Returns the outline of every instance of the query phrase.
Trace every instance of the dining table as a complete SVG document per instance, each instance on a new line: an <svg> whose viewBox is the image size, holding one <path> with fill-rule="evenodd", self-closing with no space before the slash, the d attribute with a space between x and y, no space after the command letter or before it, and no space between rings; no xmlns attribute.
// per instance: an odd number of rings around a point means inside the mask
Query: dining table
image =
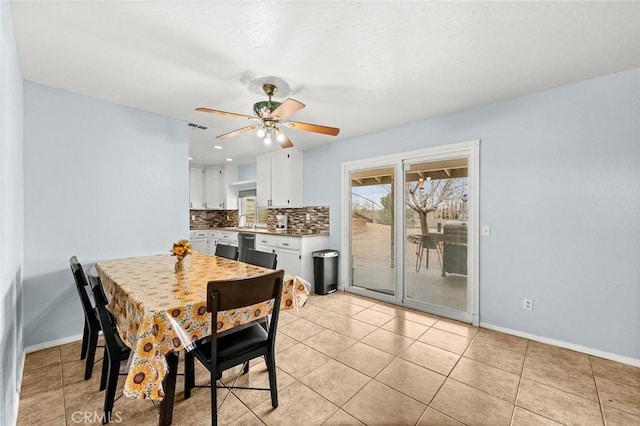
<svg viewBox="0 0 640 426"><path fill-rule="evenodd" d="M110 299L107 307L116 320L118 334L131 351L123 394L134 399L148 399L160 401L159 425L170 425L172 420L179 351L192 349L195 341L211 335L211 315L207 310L206 290L208 281L244 278L262 274L272 270L234 260L195 252L186 258L186 268L180 272L175 270L175 258L168 254L134 257L96 262L95 268ZM264 317L274 307L271 300L270 304L218 312L216 326L219 333ZM295 309L304 305L309 294L309 285L301 278L284 274L281 310Z"/></svg>

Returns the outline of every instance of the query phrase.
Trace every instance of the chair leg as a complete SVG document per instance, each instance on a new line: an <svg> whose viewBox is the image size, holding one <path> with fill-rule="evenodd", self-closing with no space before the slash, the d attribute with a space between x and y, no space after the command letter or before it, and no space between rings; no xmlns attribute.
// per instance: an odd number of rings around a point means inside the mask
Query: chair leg
<svg viewBox="0 0 640 426"><path fill-rule="evenodd" d="M106 349L103 356L102 367L101 378L100 382L100 386L99 390L101 391L105 389L107 385L107 380L109 371L109 367L110 361L106 351Z"/></svg>
<svg viewBox="0 0 640 426"><path fill-rule="evenodd" d="M243 374L247 374L249 371L249 361L247 361L244 363L243 370Z"/></svg>
<svg viewBox="0 0 640 426"><path fill-rule="evenodd" d="M111 419L112 412L114 403L117 385L119 369L119 364L114 360L109 359L108 377L108 381L105 394L104 407L103 424L109 423ZM105 357L108 357L107 353L105 353Z"/></svg>
<svg viewBox="0 0 640 426"><path fill-rule="evenodd" d="M211 387L211 422L212 426L217 426L217 383L215 369L212 369L210 374L211 378L210 389Z"/></svg>
<svg viewBox="0 0 640 426"><path fill-rule="evenodd" d="M87 380L91 378L95 356L98 338L98 331L94 329L89 329L90 331L88 342L87 355L86 360L85 371L85 375L84 379Z"/></svg>
<svg viewBox="0 0 640 426"><path fill-rule="evenodd" d="M184 391L184 400L190 398L192 389L195 387L195 377L194 356L193 354L185 351L184 368L185 379L184 380L185 384Z"/></svg>
<svg viewBox="0 0 640 426"><path fill-rule="evenodd" d="M277 408L278 406L277 383L276 374L276 367L274 353L272 352L265 356L265 361L267 366L269 379L269 383L272 405L273 408Z"/></svg>
<svg viewBox="0 0 640 426"><path fill-rule="evenodd" d="M85 319L84 326L82 343L81 352L81 358L79 359L83 360L85 359L87 355L87 351L89 334L89 330L88 325L86 320Z"/></svg>

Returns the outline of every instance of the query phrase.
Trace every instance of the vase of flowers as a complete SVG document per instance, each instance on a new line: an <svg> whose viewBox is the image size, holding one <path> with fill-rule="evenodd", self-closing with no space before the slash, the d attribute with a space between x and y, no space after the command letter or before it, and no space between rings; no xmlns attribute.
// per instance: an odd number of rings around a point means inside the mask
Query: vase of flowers
<svg viewBox="0 0 640 426"><path fill-rule="evenodd" d="M178 241L173 244L171 251L172 256L176 256L177 261L175 265L175 271L178 272L185 270L184 260L188 255L192 253L192 247L188 240L183 240Z"/></svg>

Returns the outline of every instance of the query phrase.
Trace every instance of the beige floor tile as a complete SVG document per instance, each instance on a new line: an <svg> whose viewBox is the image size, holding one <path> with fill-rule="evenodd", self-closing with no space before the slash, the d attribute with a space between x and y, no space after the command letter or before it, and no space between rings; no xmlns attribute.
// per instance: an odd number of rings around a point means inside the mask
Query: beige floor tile
<svg viewBox="0 0 640 426"><path fill-rule="evenodd" d="M513 414L514 405L503 400L471 387L453 380L448 379L442 387L432 402L431 407L467 425L509 425ZM466 401L462 405L460 401Z"/></svg>
<svg viewBox="0 0 640 426"><path fill-rule="evenodd" d="M636 416L626 412L605 405L603 408L605 421L607 426L619 426L636 425L640 425L640 416Z"/></svg>
<svg viewBox="0 0 640 426"><path fill-rule="evenodd" d="M480 329L475 339L479 341L506 349L523 354L526 354L528 344L528 340L523 338L496 331L485 329Z"/></svg>
<svg viewBox="0 0 640 426"><path fill-rule="evenodd" d="M616 381L601 377L596 377L596 383L600 397L603 406L617 409L636 416L640 416L640 382L635 386L624 384Z"/></svg>
<svg viewBox="0 0 640 426"><path fill-rule="evenodd" d="M482 342L477 342L474 340L472 342L464 353L465 357L470 358L515 374L520 375L523 367L525 356L521 354L496 346Z"/></svg>
<svg viewBox="0 0 640 426"><path fill-rule="evenodd" d="M417 340L461 355L466 349L471 341L471 338L466 337L447 331L432 327Z"/></svg>
<svg viewBox="0 0 640 426"><path fill-rule="evenodd" d="M282 311L279 313L278 326L278 327L282 327L286 325L296 321L301 318L297 316L290 313L290 311Z"/></svg>
<svg viewBox="0 0 640 426"><path fill-rule="evenodd" d="M469 338L473 338L477 333L479 329L470 325L455 321L451 320L439 319L433 326L433 327L460 335Z"/></svg>
<svg viewBox="0 0 640 426"><path fill-rule="evenodd" d="M514 417L512 422L512 426L552 426L561 425L561 424L532 412L524 409L520 407L515 407Z"/></svg>
<svg viewBox="0 0 640 426"><path fill-rule="evenodd" d="M334 325L345 321L345 319L350 317L333 312L325 309L321 309L317 314L308 318L308 320L327 328L333 328Z"/></svg>
<svg viewBox="0 0 640 426"><path fill-rule="evenodd" d="M76 383L84 380L85 368L85 360L80 361L63 362L61 365L62 377L63 383L68 384ZM102 363L103 361L102 356L100 358L96 358L93 369L92 376L100 377L102 373Z"/></svg>
<svg viewBox="0 0 640 426"><path fill-rule="evenodd" d="M375 326L381 326L388 322L394 318L395 316L384 313L369 308L364 310L363 310L352 316L352 318L362 321Z"/></svg>
<svg viewBox="0 0 640 426"><path fill-rule="evenodd" d="M353 417L342 410L338 410L337 412L332 415L329 419L322 424L324 426L361 426L364 424L359 421Z"/></svg>
<svg viewBox="0 0 640 426"><path fill-rule="evenodd" d="M319 306L325 309L341 315L349 316L354 315L366 309L365 307L359 304L352 303L351 301L345 299L341 299L333 302L327 300L327 303L321 304Z"/></svg>
<svg viewBox="0 0 640 426"><path fill-rule="evenodd" d="M312 317L322 310L319 305L315 304L308 304L303 307L299 309L293 309L285 311L286 313L299 318L303 318Z"/></svg>
<svg viewBox="0 0 640 426"><path fill-rule="evenodd" d="M412 310L405 310L398 313L397 317L424 325L429 326L433 326L439 319L439 318L428 314Z"/></svg>
<svg viewBox="0 0 640 426"><path fill-rule="evenodd" d="M451 371L460 357L460 356L451 352L417 341L404 351L400 356L402 358L434 371L443 375L448 375Z"/></svg>
<svg viewBox="0 0 640 426"><path fill-rule="evenodd" d="M60 416L58 417L38 424L38 426L66 426L66 420L65 416Z"/></svg>
<svg viewBox="0 0 640 426"><path fill-rule="evenodd" d="M59 347L51 348L26 354L25 358L25 362L23 370L23 375L29 375L37 371L41 372L45 368L52 370L60 367L60 352ZM78 360L79 358L79 352L78 354Z"/></svg>
<svg viewBox="0 0 640 426"><path fill-rule="evenodd" d="M530 341L527 350L527 356L537 358L546 362L550 362L568 368L576 369L584 372L590 374L592 373L592 369L589 355L558 347L545 344L540 342Z"/></svg>
<svg viewBox="0 0 640 426"><path fill-rule="evenodd" d="M299 343L298 341L291 337L283 333L278 333L276 337L276 346L275 348L276 354L286 350Z"/></svg>
<svg viewBox="0 0 640 426"><path fill-rule="evenodd" d="M636 385L640 384L640 368L613 361L591 356L591 361L594 375L610 379L630 385Z"/></svg>
<svg viewBox="0 0 640 426"><path fill-rule="evenodd" d="M508 372L464 357L459 361L449 377L470 386L507 401L511 403L515 403L518 387L520 380L520 376Z"/></svg>
<svg viewBox="0 0 640 426"><path fill-rule="evenodd" d="M191 397L187 400L176 398L176 402L174 405L174 412L172 424L179 425L197 425L208 424L211 416L211 394L210 390L206 388L195 389ZM225 389L217 389L218 424L228 424L251 412L234 394ZM155 417L153 424L158 425L158 418L154 408L153 412L148 414L147 418L151 418ZM148 401L129 400L135 403L144 403Z"/></svg>
<svg viewBox="0 0 640 426"><path fill-rule="evenodd" d="M446 377L427 369L405 360L397 358L375 377L375 379L427 405L429 404L446 379Z"/></svg>
<svg viewBox="0 0 640 426"><path fill-rule="evenodd" d="M248 412L234 421L229 424L235 426L263 426L264 424L259 419L253 412Z"/></svg>
<svg viewBox="0 0 640 426"><path fill-rule="evenodd" d="M401 318L396 317L391 320L383 325L382 328L389 331L400 334L404 336L412 339L416 339L429 329L429 327L425 325L406 320Z"/></svg>
<svg viewBox="0 0 640 426"><path fill-rule="evenodd" d="M536 381L576 395L585 398L590 399L597 402L598 400L594 377L590 374L585 373L579 370L571 369L562 366L558 364L550 363L535 357L527 357L525 361L522 377L528 378Z"/></svg>
<svg viewBox="0 0 640 426"><path fill-rule="evenodd" d="M382 329L378 329L373 332L362 339L361 342L377 348L394 355L398 355L412 344L414 340L393 332Z"/></svg>
<svg viewBox="0 0 640 426"><path fill-rule="evenodd" d="M272 408L270 400L264 402L257 407L252 410L266 425L320 425L335 413L339 408L301 383L296 381L279 393L279 406L275 409Z"/></svg>
<svg viewBox="0 0 640 426"><path fill-rule="evenodd" d="M573 425L601 425L603 422L599 404L587 399L582 398L564 391L524 378L522 379L516 405L543 416L564 424Z"/></svg>
<svg viewBox="0 0 640 426"><path fill-rule="evenodd" d="M363 423L369 425L414 425L420 418L426 409L426 405L422 404L407 396L373 379L359 392L343 406L343 410L351 415Z"/></svg>
<svg viewBox="0 0 640 426"><path fill-rule="evenodd" d="M361 372L370 377L374 377L396 358L395 356L363 343L357 342L346 350L336 356L336 360L341 362Z"/></svg>
<svg viewBox="0 0 640 426"><path fill-rule="evenodd" d="M464 426L463 424L452 418L430 407L429 407L424 414L416 426Z"/></svg>
<svg viewBox="0 0 640 426"><path fill-rule="evenodd" d="M370 309L390 315L395 316L397 316L400 312L404 310L403 308L398 306L384 303L380 302L371 305Z"/></svg>
<svg viewBox="0 0 640 426"><path fill-rule="evenodd" d="M356 340L350 337L340 334L326 328L324 331L304 341L304 344L313 348L332 357L345 350L356 342Z"/></svg>
<svg viewBox="0 0 640 426"><path fill-rule="evenodd" d="M228 386L232 386L235 382L235 386L262 388L269 388L268 371L265 364L262 360L260 363L251 366L249 374L240 374L232 380L224 382ZM249 408L253 408L265 401L270 399L270 391L266 391L242 389L233 389L232 393ZM295 381L293 377L276 366L276 377L278 392L280 392Z"/></svg>
<svg viewBox="0 0 640 426"><path fill-rule="evenodd" d="M57 418L65 416L64 401L64 396L62 388L58 387L59 388L37 393L29 397L21 397L19 405L19 417L27 421L25 424L29 424L38 425L50 421L55 421Z"/></svg>
<svg viewBox="0 0 640 426"><path fill-rule="evenodd" d="M80 357L82 342L83 341L80 340L59 346L60 354L60 358L61 362L80 361Z"/></svg>
<svg viewBox="0 0 640 426"><path fill-rule="evenodd" d="M340 407L368 383L372 379L367 376L341 363L334 360L330 360L318 369L316 369L301 379L306 386L323 396L334 404Z"/></svg>
<svg viewBox="0 0 640 426"><path fill-rule="evenodd" d="M305 319L299 319L299 320L278 328L279 332L287 335L301 342L325 330L325 328Z"/></svg>
<svg viewBox="0 0 640 426"><path fill-rule="evenodd" d="M23 372L23 377L20 394L21 398L29 398L40 393L61 389L62 385L62 376L60 363L46 365L38 369L31 369L27 372ZM28 360L25 364L28 364Z"/></svg>
<svg viewBox="0 0 640 426"><path fill-rule="evenodd" d="M375 330L376 330L376 327L370 324L360 321L348 318L343 321L333 324L332 323L331 329L336 332L348 336L357 340L359 340L363 338Z"/></svg>
<svg viewBox="0 0 640 426"><path fill-rule="evenodd" d="M277 360L276 360L278 367L295 378L299 379L329 361L330 357L320 352L301 343L300 343L278 354Z"/></svg>
<svg viewBox="0 0 640 426"><path fill-rule="evenodd" d="M348 300L353 304L355 304L366 308L371 306L376 303L374 300L370 299L360 296L343 292L339 292L336 294L347 294Z"/></svg>

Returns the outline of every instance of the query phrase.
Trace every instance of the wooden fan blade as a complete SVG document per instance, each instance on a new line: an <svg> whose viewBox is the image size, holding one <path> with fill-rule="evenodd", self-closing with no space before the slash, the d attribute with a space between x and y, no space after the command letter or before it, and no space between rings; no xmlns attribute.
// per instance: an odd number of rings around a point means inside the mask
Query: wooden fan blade
<svg viewBox="0 0 640 426"><path fill-rule="evenodd" d="M294 114L296 112L304 108L306 105L300 102L290 98L288 98L274 110L271 114L271 118L278 120L283 120Z"/></svg>
<svg viewBox="0 0 640 426"><path fill-rule="evenodd" d="M209 109L209 108L200 107L195 109L197 110L195 111L210 113L227 116L229 117L247 119L257 119L255 118L257 117L240 114L234 113L218 110Z"/></svg>
<svg viewBox="0 0 640 426"><path fill-rule="evenodd" d="M285 138L282 142L278 141L278 142L282 148L290 148L294 146L290 139L283 133L281 133L284 137Z"/></svg>
<svg viewBox="0 0 640 426"><path fill-rule="evenodd" d="M252 126L248 126L226 133L218 136L215 138L224 139L229 138L237 135L243 133L250 131L254 129L259 126L253 125Z"/></svg>
<svg viewBox="0 0 640 426"><path fill-rule="evenodd" d="M288 127L298 130L320 133L333 136L338 136L340 129L338 128L331 127L314 124L300 122L290 121L284 124Z"/></svg>

